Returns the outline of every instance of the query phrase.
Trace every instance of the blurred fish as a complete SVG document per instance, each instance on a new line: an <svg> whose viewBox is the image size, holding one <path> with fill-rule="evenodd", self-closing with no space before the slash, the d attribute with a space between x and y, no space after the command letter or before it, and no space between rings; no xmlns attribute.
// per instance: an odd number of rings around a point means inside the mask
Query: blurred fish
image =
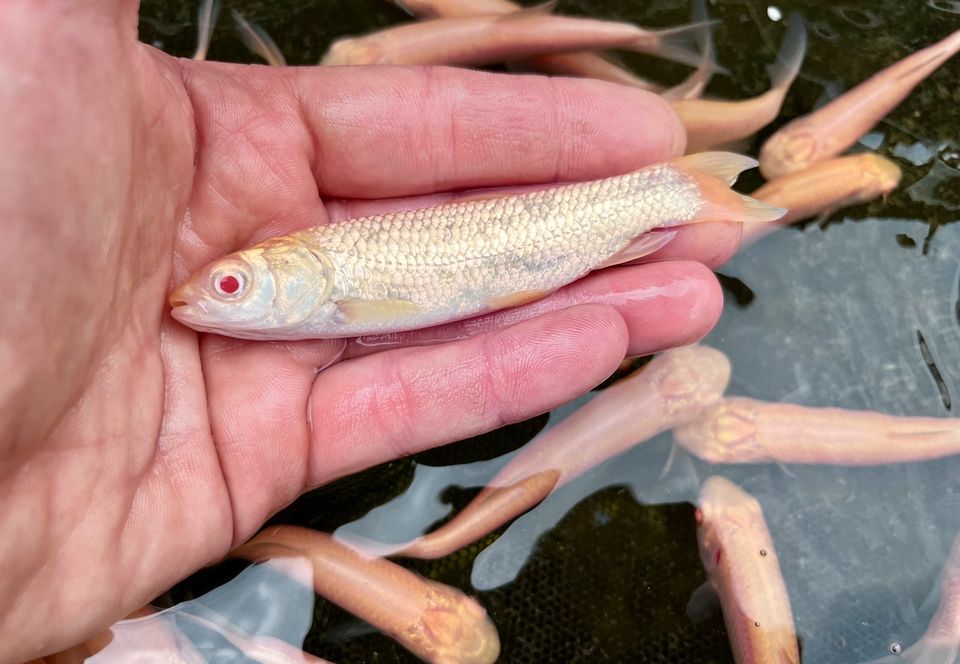
<svg viewBox="0 0 960 664"><path fill-rule="evenodd" d="M590 52L578 52L541 56L513 63L520 68L533 69L552 74L569 75L604 80L655 92L662 90L662 86L637 76L625 68L615 63L605 56ZM402 2L398 0L389 1L416 18L451 18L477 16L487 14L507 14L524 8L508 0L411 0Z"/></svg>
<svg viewBox="0 0 960 664"><path fill-rule="evenodd" d="M765 178L772 179L803 168L812 163L837 155L852 145L906 98L914 88L960 50L960 29L942 40L914 53L879 72L816 111L791 121L776 132L765 142L760 153L761 171Z"/></svg>
<svg viewBox="0 0 960 664"><path fill-rule="evenodd" d="M701 55L701 62L690 76L679 84L660 93L663 98L668 100L695 99L700 97L709 83L717 67L712 32L704 31L698 37L698 45ZM692 0L692 23L698 23L709 21L705 0Z"/></svg>
<svg viewBox="0 0 960 664"><path fill-rule="evenodd" d="M960 453L960 421L954 418L902 417L869 411L856 411L837 408L814 408L784 403L770 403L742 397L728 397L706 409L702 417L674 429L674 441L696 456L712 463L766 463L770 462L845 465L872 465L922 461Z"/></svg>
<svg viewBox="0 0 960 664"><path fill-rule="evenodd" d="M778 115L788 91L799 72L805 56L807 37L804 21L797 13L788 19L788 26L776 62L768 68L771 80L771 88L765 93L754 98L738 101L703 99L680 99L672 103L687 131L687 153L693 153L735 141L752 135L772 122Z"/></svg>
<svg viewBox="0 0 960 664"><path fill-rule="evenodd" d="M220 4L220 0L202 0L198 8L198 45L192 59L197 60L205 60L211 39L213 30L219 14Z"/></svg>
<svg viewBox="0 0 960 664"><path fill-rule="evenodd" d="M712 476L703 483L700 493L697 513L699 549L703 565L708 577L707 586L718 595L735 660L739 664L800 664L800 658L792 611L773 542L757 500L735 484L720 476Z"/></svg>
<svg viewBox="0 0 960 664"><path fill-rule="evenodd" d="M472 502L445 525L397 551L396 555L423 558L440 558L482 537L543 500L550 492L606 460L678 424L695 417L703 408L721 397L730 378L730 362L721 351L703 346L690 346L668 350L631 375L609 387L561 422L530 441L491 481Z"/></svg>
<svg viewBox="0 0 960 664"><path fill-rule="evenodd" d="M960 534L955 539L940 576L940 599L938 607L924 635L914 644L899 654L877 660L872 664L954 664L960 651Z"/></svg>
<svg viewBox="0 0 960 664"><path fill-rule="evenodd" d="M294 526L275 526L263 530L250 540L232 551L230 556L259 561L280 557L305 557L313 564L313 584L316 592L387 634L423 660L444 664L485 664L495 662L501 649L497 632L482 606L456 589L424 578L388 560L368 557L321 532Z"/></svg>
<svg viewBox="0 0 960 664"><path fill-rule="evenodd" d="M744 226L740 246L745 246L783 225L822 214L827 214L837 209L869 201L892 192L899 184L902 174L900 168L890 160L871 152L867 152L832 159L814 164L802 170L785 175L763 185L751 194L753 198L788 210L786 215L776 222Z"/></svg>
<svg viewBox="0 0 960 664"><path fill-rule="evenodd" d="M297 339L353 336L422 328L536 300L596 269L630 261L666 245L675 232L647 233L653 229L710 221L773 221L785 212L729 190L740 171L756 166L755 159L729 153L702 153L650 166L630 174L513 194L484 194L431 207L317 226L234 253L197 271L170 296L173 317L192 328L249 339Z"/></svg>
<svg viewBox="0 0 960 664"><path fill-rule="evenodd" d="M285 59L279 48L266 31L258 25L245 19L235 8L231 12L238 31L245 45L253 52L261 57L270 65L279 67L287 65Z"/></svg>
<svg viewBox="0 0 960 664"><path fill-rule="evenodd" d="M710 30L717 21L660 30L646 30L632 24L596 19L549 15L550 4L504 14L434 19L392 27L360 37L342 38L335 41L320 61L320 65L361 65L368 64L480 66L550 54L592 49L618 48L647 53L695 67L700 66L702 57L687 43L702 32Z"/></svg>

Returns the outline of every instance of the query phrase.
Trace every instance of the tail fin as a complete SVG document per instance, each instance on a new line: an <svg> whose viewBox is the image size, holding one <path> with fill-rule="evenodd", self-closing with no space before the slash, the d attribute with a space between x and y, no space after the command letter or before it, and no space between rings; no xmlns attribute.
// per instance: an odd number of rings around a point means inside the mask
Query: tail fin
<svg viewBox="0 0 960 664"><path fill-rule="evenodd" d="M697 39L700 55L700 62L696 70L689 77L679 84L662 92L661 97L668 100L699 98L709 83L717 67L712 31L705 30L700 32ZM694 0L691 18L695 24L709 21L706 5L706 0Z"/></svg>
<svg viewBox="0 0 960 664"><path fill-rule="evenodd" d="M779 52L776 61L767 67L771 82L771 89L783 90L784 95L799 73L805 57L807 42L807 33L804 20L799 13L794 12L788 18L787 22L788 26Z"/></svg>
<svg viewBox="0 0 960 664"><path fill-rule="evenodd" d="M488 487L450 521L439 528L419 538L395 554L406 557L430 559L441 558L483 537L502 525L540 503L553 491L561 475L560 471L548 468L508 486Z"/></svg>
<svg viewBox="0 0 960 664"><path fill-rule="evenodd" d="M750 223L775 221L786 215L786 209L769 205L733 191L729 187L735 183L740 172L757 167L758 163L755 159L734 153L718 152L704 152L681 157L669 162L694 180L699 189L703 204L695 217L683 223L693 223L717 221L726 221Z"/></svg>
<svg viewBox="0 0 960 664"><path fill-rule="evenodd" d="M193 60L205 60L211 39L214 27L216 23L220 7L220 0L202 0L198 8L198 43L197 48L193 56Z"/></svg>
<svg viewBox="0 0 960 664"><path fill-rule="evenodd" d="M286 65L285 59L279 48L266 31L254 23L248 21L234 8L232 15L242 39L247 47L266 61L269 65L280 67Z"/></svg>
<svg viewBox="0 0 960 664"><path fill-rule="evenodd" d="M697 48L698 42L702 42L704 32L710 33L713 27L719 24L720 20L710 20L657 31L652 33L656 39L656 46L650 51L653 55L697 68L703 65L703 57ZM729 70L713 62L710 66L710 71L722 74L729 74ZM644 45L649 45L648 39L643 39Z"/></svg>

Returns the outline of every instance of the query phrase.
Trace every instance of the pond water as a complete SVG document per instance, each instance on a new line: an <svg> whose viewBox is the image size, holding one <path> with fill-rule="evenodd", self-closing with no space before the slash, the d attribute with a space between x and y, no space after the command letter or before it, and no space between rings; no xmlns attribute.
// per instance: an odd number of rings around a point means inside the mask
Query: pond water
<svg viewBox="0 0 960 664"><path fill-rule="evenodd" d="M732 662L731 652L719 612L694 621L687 616L688 599L705 578L697 552L693 504L702 481L713 473L729 476L760 500L773 536L792 604L804 663L849 663L875 659L919 639L937 606L937 579L960 523L960 457L910 464L857 468L791 465L712 466L681 451L672 452L671 436L666 433L590 471L493 535L439 561L398 561L426 576L476 595L496 624L502 642L501 662ZM728 394L807 405L867 409L895 414L953 417L960 406L960 225L960 110L960 58L953 58L853 149L873 149L900 165L904 179L889 197L771 234L743 250L719 270L727 299L721 322L703 342L728 354L734 370ZM807 59L777 122L757 136L752 151L777 127L833 97L888 64L960 27L960 7L954 2L765 2L716 0L708 11L723 22L716 34L718 58L732 73L711 82L709 93L735 99L761 93L769 83L763 66L772 60L783 31L781 18L796 9L810 27ZM463 507L524 443L601 392L597 390L549 414L476 438L365 471L307 494L271 521L396 542L418 535ZM257 572L226 564L197 573L160 598L158 604L192 601L177 610L229 614L247 634L273 634L334 662L416 662L415 657L325 600L287 588L278 596ZM317 0L286 2L237 1L228 3L271 33L291 64L315 64L331 40L409 19L388 2ZM195 3L178 0L144 0L140 38L173 54L189 56L195 47ZM670 26L689 21L690 5L682 0L561 1L557 11L634 21L645 26ZM253 63L224 14L210 48L209 59ZM624 55L624 62L644 73L675 82L685 71L648 58ZM217 642L210 661L243 661L227 642ZM761 181L751 172L738 187L747 192Z"/></svg>

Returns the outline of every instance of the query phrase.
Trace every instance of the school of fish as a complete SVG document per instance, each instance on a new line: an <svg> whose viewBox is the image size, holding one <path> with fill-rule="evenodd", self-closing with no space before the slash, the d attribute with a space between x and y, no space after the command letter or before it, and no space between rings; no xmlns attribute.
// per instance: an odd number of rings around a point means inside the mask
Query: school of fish
<svg viewBox="0 0 960 664"><path fill-rule="evenodd" d="M667 245L680 225L711 221L742 222L744 246L783 225L886 195L898 187L902 172L891 160L870 152L844 153L960 48L960 29L887 67L820 108L783 126L763 144L757 160L722 149L752 136L775 120L804 60L807 30L799 12L790 16L767 93L740 102L701 97L712 76L725 71L715 60L705 2L694 1L691 25L652 31L626 23L554 15L552 3L527 9L504 0L394 0L417 21L369 35L337 39L319 63L324 66L360 66L377 63L476 66L505 63L509 68L594 78L654 91L670 99L688 132L687 156L603 180L565 183L522 194L480 194L416 210L348 220L273 238L223 257L188 277L170 296L171 316L195 330L242 338L268 340L343 337L421 329L535 301L590 272L643 257ZM496 661L501 651L496 628L481 605L455 588L424 579L383 555L437 559L461 549L535 506L558 487L600 463L667 430L676 446L712 464L780 463L870 465L923 461L960 453L960 419L894 416L882 413L763 402L725 394L731 375L730 361L721 351L697 344L668 350L606 389L564 421L533 439L464 510L438 529L383 553L354 548L323 533L293 526L270 526L230 554L256 562L296 556L311 561L314 590L398 641L424 661L481 664ZM699 551L707 579L703 590L718 596L736 662L746 664L801 662L789 593L761 504L742 487L717 474L702 482L696 514ZM922 639L898 655L882 662L953 663L960 648L960 534L941 574L941 604ZM672 89L647 79L603 56L603 49L633 49L687 65L695 71ZM217 627L227 641L256 661L324 661L283 642ZM287 65L281 50L263 29L233 10L234 23L244 43L273 67ZM202 0L198 13L197 60L206 59L220 6L216 0ZM171 661L198 661L172 625L153 626L146 639L169 645ZM109 653L110 632L38 663ZM747 197L730 189L740 172L758 166L768 181ZM135 645L123 644L117 662L136 656ZM154 612L149 606L127 618L135 621Z"/></svg>

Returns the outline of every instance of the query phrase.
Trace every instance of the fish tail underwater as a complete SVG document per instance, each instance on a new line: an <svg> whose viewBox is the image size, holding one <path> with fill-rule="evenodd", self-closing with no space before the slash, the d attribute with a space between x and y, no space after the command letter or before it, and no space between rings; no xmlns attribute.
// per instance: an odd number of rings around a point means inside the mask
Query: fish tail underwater
<svg viewBox="0 0 960 664"><path fill-rule="evenodd" d="M592 50L506 61L488 69L582 73L663 92L688 129L688 153L669 162L696 184L704 202L693 222L741 221L744 240L734 255L713 268L726 299L718 322L705 338L648 357L626 358L621 373L554 411L456 443L378 465L313 489L272 517L252 541L168 589L140 613L114 626L112 644L93 639L75 652L91 661L130 661L150 643L184 661L255 661L698 664L781 662L950 664L960 649L960 425L953 406L960 391L960 223L960 3L955 0L772 3L755 0L712 0L707 4L626 0L562 0L541 12L640 25L659 41L653 49ZM439 17L501 14L536 5L498 0L283 0L142 0L140 40L175 55L196 60L290 67L315 66L337 40ZM692 619L687 608L703 587L720 596L716 607ZM659 247L677 236L671 228L635 247ZM681 288L669 294L679 303L695 295ZM328 267L312 253L304 261Z"/></svg>

